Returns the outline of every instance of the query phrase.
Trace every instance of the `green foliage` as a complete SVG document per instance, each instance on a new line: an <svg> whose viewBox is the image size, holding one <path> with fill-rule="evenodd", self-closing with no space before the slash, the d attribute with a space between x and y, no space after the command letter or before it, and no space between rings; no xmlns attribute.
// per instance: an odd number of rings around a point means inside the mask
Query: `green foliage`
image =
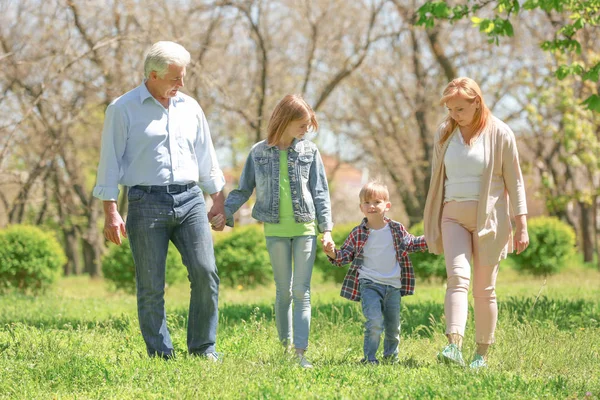
<svg viewBox="0 0 600 400"><path fill-rule="evenodd" d="M554 217L539 217L531 219L528 223L528 230L530 243L527 249L522 253L518 255L512 253L511 258L517 270L523 272L538 276L546 276L554 274L561 270L575 253L575 233L571 227L567 224Z"/></svg>
<svg viewBox="0 0 600 400"><path fill-rule="evenodd" d="M67 260L63 250L59 243L53 235L34 226L20 225L12 225L0 232L0 293L12 288L25 292L30 291L36 294L43 291L48 287L59 277L61 269Z"/></svg>
<svg viewBox="0 0 600 400"><path fill-rule="evenodd" d="M335 266L328 261L328 258L322 248L319 248L316 255L315 263L315 267L322 271L322 275L325 281L334 281L332 282L342 283L347 271L349 265L347 265L340 267ZM355 223L348 223L350 224L335 225L331 235L336 245L336 249L342 246L352 230L357 224ZM320 243L317 245L320 247Z"/></svg>
<svg viewBox="0 0 600 400"><path fill-rule="evenodd" d="M241 285L243 287L252 287L265 284L271 281L272 277L272 270L268 253L266 248L266 244L262 226L258 225L249 225L234 230L229 234L218 241L215 245L215 257L221 283L231 287L235 287Z"/></svg>
<svg viewBox="0 0 600 400"><path fill-rule="evenodd" d="M600 137L596 134L597 127L600 122L600 114L585 109L577 103L575 91L575 78L571 77L552 85L548 78L545 79L546 85L530 95L530 102L525 109L528 120L539 132L557 143L554 167L557 163L564 164L565 168L578 168L591 176L597 174L600 169ZM540 170L542 180L541 195L545 200L548 211L552 214L563 213L569 203L574 200L591 204L597 190L592 184L574 185L569 174L554 173L552 168L545 167Z"/></svg>
<svg viewBox="0 0 600 400"><path fill-rule="evenodd" d="M423 25L428 28L433 27L436 20L448 20L452 22L466 18L473 14L470 21L490 38L490 42L498 44L501 36L513 36L513 28L509 18L523 10L530 11L539 9L547 13L559 13L567 16L568 21L557 28L554 39L541 42L540 47L546 51L565 54L574 53L580 56L581 50L581 45L577 38L577 33L587 27L600 27L600 0L527 0L521 5L519 0L499 0L480 4L473 2L469 4L452 7L447 5L445 1L428 1L417 10L417 25ZM600 71L600 61L587 67L581 62L574 61L571 65L562 65L554 72L559 81L570 75L575 75L592 82L597 82ZM600 113L600 101L597 94L591 94L582 104L590 110ZM494 15L490 18L480 18L474 15L488 4L494 4ZM587 59L579 57L583 62Z"/></svg>
<svg viewBox="0 0 600 400"><path fill-rule="evenodd" d="M135 266L128 239L124 238L121 246L111 246L110 250L105 254L102 260L102 271L105 279L111 282L113 286L116 290L122 290L128 293L135 293L136 288L135 275ZM165 281L167 285L171 285L175 283L184 281L187 276L187 269L183 264L181 256L173 243L169 243L169 247L166 262L166 266Z"/></svg>
<svg viewBox="0 0 600 400"><path fill-rule="evenodd" d="M411 253L409 256L413 265L416 277L430 282L433 278L438 278L445 282L447 276L445 264L445 259L443 255L438 255L428 252L417 252L415 253ZM423 235L424 231L424 225L422 221L410 227L409 232L414 235L417 236Z"/></svg>

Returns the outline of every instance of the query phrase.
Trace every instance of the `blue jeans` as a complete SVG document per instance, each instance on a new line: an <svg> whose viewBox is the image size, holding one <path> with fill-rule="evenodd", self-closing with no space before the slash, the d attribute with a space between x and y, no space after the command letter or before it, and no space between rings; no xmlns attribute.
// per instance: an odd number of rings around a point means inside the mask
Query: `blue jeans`
<svg viewBox="0 0 600 400"><path fill-rule="evenodd" d="M292 344L292 299L294 304L293 309L293 343L296 349L307 349L311 315L310 290L310 284L316 253L316 236L278 237L269 236L265 238L272 266L276 287L275 314L278 333L280 341L285 345Z"/></svg>
<svg viewBox="0 0 600 400"><path fill-rule="evenodd" d="M204 199L200 187L196 186L180 193L173 194L150 191L132 187L129 191L129 207L126 227L136 268L137 302L140 327L149 356L170 357L174 355L173 347L167 326L164 299L165 277L165 266L169 241L173 242L181 254L183 263L187 267L191 288L187 336L187 346L190 354L207 354L215 351L216 334L218 321L218 295L219 281L215 261L213 245Z"/></svg>
<svg viewBox="0 0 600 400"><path fill-rule="evenodd" d="M361 302L363 313L366 319L365 325L364 342L364 357L366 361L377 361L376 353L380 343L381 334L385 331L384 344L384 358L393 358L397 356L400 337L400 306L401 300L400 289L387 285L376 283L367 279L359 279L361 298Z"/></svg>

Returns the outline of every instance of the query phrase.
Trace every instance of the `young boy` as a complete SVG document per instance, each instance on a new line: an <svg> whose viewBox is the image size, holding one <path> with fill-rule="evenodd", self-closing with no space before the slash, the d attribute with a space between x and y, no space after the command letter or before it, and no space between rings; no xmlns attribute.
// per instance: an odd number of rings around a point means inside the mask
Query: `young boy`
<svg viewBox="0 0 600 400"><path fill-rule="evenodd" d="M379 364L376 355L382 332L385 332L383 360L394 362L398 359L398 347L400 336L400 306L401 296L413 294L415 281L413 267L407 255L410 252L425 251L427 246L423 236L416 237L407 232L403 225L386 217L385 213L391 209L388 188L382 183L375 180L366 184L360 191L360 208L365 217L360 225L353 229L341 248L336 250L334 244L324 245L324 249L331 263L340 267L346 264L352 263L342 285L341 296L356 301L360 301L365 318L364 355L362 363Z"/></svg>

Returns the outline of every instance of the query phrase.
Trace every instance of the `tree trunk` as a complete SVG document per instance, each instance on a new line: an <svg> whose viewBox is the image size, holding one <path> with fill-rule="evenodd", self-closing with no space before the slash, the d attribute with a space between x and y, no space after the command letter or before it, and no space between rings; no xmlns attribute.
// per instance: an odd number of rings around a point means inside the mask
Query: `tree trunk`
<svg viewBox="0 0 600 400"><path fill-rule="evenodd" d="M101 258L104 248L102 239L98 231L97 222L99 211L99 207L100 201L94 199L90 203L90 210L88 218L87 231L82 236L82 245L84 264L84 270L92 277L99 277L102 275L101 266Z"/></svg>
<svg viewBox="0 0 600 400"><path fill-rule="evenodd" d="M590 204L583 202L578 202L581 218L581 235L584 258L584 262L593 262L595 251L596 239L595 216L595 208Z"/></svg>
<svg viewBox="0 0 600 400"><path fill-rule="evenodd" d="M81 274L81 266L79 246L79 240L77 232L72 226L68 228L63 228L64 246L65 252L68 260L64 267L64 276L77 275Z"/></svg>

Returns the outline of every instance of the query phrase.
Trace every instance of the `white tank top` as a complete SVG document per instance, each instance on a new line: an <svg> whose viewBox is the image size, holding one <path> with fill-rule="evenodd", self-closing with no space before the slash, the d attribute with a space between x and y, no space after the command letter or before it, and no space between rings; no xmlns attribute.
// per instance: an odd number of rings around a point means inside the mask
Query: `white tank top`
<svg viewBox="0 0 600 400"><path fill-rule="evenodd" d="M452 135L444 157L444 163L446 172L445 185L445 193L444 202L451 201L479 201L480 183L484 168L484 142L482 134L470 146L465 144L458 128Z"/></svg>

